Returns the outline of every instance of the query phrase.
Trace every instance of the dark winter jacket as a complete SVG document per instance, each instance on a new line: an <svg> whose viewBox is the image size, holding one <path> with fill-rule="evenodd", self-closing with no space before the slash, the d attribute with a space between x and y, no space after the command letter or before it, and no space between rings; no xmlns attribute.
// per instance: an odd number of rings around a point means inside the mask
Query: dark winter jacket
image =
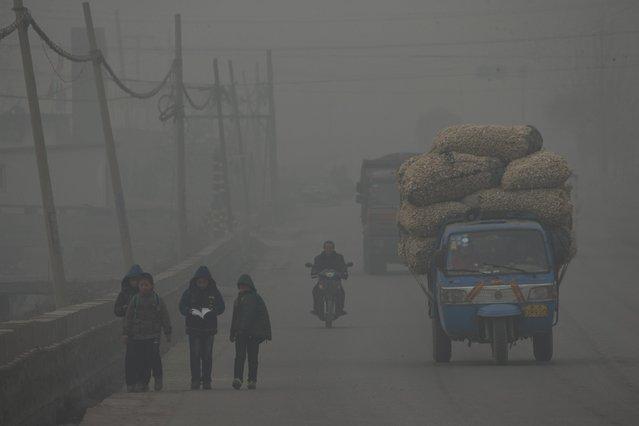
<svg viewBox="0 0 639 426"><path fill-rule="evenodd" d="M179 304L180 313L185 316L186 329L186 333L190 335L195 334L217 334L217 316L222 314L225 310L225 304L222 296L217 287L216 283L211 276L210 272L206 266L200 266L190 281L189 287L182 295ZM202 318L191 314L191 309L203 310L202 308L213 310ZM203 290L197 286L196 281L199 278L206 278L210 284Z"/></svg>
<svg viewBox="0 0 639 426"><path fill-rule="evenodd" d="M137 276L141 276L144 272L139 264L134 264L122 280L121 285L121 290L116 299L114 307L114 314L118 317L124 317L126 313L127 307L131 298L138 292L138 288L133 288L130 284L130 279Z"/></svg>
<svg viewBox="0 0 639 426"><path fill-rule="evenodd" d="M165 303L157 293L153 292L151 294L144 296L137 294L132 297L126 312L123 330L123 334L134 340L159 338L162 330L166 336L171 334L171 327L169 314Z"/></svg>
<svg viewBox="0 0 639 426"><path fill-rule="evenodd" d="M346 263L343 256L336 252L326 253L328 252L323 252L315 257L314 260L313 266L311 270L311 275L317 275L322 271L326 269L332 269L343 274L345 278L347 275L347 268Z"/></svg>
<svg viewBox="0 0 639 426"><path fill-rule="evenodd" d="M243 274L238 281L238 285L243 284L249 286L252 290L239 293L234 303L232 320L230 334L232 341L238 336L243 335L263 341L272 339L271 327L269 315L264 301L260 295L256 291L253 281L249 275Z"/></svg>

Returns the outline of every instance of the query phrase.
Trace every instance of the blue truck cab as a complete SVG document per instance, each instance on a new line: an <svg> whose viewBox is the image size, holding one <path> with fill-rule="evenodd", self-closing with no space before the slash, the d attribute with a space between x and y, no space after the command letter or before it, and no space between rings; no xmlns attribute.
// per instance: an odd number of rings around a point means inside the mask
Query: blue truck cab
<svg viewBox="0 0 639 426"><path fill-rule="evenodd" d="M520 339L532 339L535 359L539 361L548 361L552 358L553 348L552 330L558 319L558 293L561 265L556 265L553 258L552 238L540 223L533 220L506 219L450 223L442 229L441 238L427 277L430 296L430 312L433 330L433 357L436 362L448 362L452 356L451 341L465 341L491 344L493 358L497 364L507 364L509 347Z"/></svg>

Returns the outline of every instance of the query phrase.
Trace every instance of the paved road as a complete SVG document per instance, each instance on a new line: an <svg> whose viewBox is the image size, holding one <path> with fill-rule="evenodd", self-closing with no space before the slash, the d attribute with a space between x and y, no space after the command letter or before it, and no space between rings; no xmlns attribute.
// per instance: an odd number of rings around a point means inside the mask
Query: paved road
<svg viewBox="0 0 639 426"><path fill-rule="evenodd" d="M561 321L555 336L556 354L554 362L541 366L532 361L532 346L525 342L512 349L510 366L493 366L487 346L454 344L452 363L438 366L431 361L430 324L425 316L424 297L410 276L401 270L382 277L365 276L357 266L347 284L347 317L341 318L331 331L309 315L311 283L303 266L319 248L319 242L329 237L337 241L339 250L361 266L358 212L355 207L346 206L311 210L305 223L265 237L272 250L253 275L269 306L274 328L274 341L263 346L258 391L236 391L231 388L233 354L226 329L230 313L224 314L223 329L215 344L214 385L213 391L190 391L186 344L180 344L166 355L167 390L159 393L135 394L116 394L88 412L83 423L90 425L125 424L170 425L199 424L242 425L426 425L570 425L639 424L639 315L637 311L639 285L630 273L633 259L616 259L616 268L600 260L601 254L583 244L562 291Z"/></svg>

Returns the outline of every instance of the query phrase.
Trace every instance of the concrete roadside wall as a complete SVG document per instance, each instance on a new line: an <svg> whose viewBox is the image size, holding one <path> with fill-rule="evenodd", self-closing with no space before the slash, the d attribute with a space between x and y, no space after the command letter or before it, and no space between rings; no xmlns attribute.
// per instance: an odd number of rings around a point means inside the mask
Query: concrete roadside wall
<svg viewBox="0 0 639 426"><path fill-rule="evenodd" d="M122 386L124 346L121 342L122 320L114 316L113 307L116 295L43 314L30 320L0 323L0 425L27 424L55 424L73 419L86 408ZM204 264L209 266L219 284L229 284L240 273L250 269L250 264L260 244L245 233L216 243L168 270L155 275L156 289L165 301L170 311L173 329L173 344L184 334L184 322L178 310L178 300L197 266ZM164 339L162 345L164 351L169 350Z"/></svg>

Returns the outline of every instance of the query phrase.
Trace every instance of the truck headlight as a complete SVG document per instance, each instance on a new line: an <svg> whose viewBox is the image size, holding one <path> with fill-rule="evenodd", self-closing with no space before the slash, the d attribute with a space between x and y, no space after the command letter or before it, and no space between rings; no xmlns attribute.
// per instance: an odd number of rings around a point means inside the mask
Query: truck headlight
<svg viewBox="0 0 639 426"><path fill-rule="evenodd" d="M554 285L548 285L546 286L541 286L535 287L529 290L528 297L528 301L537 300L547 300L556 298L556 293Z"/></svg>
<svg viewBox="0 0 639 426"><path fill-rule="evenodd" d="M467 301L466 297L467 295L466 291L461 289L441 289L440 295L441 297L441 302L445 304L455 304L466 303Z"/></svg>

